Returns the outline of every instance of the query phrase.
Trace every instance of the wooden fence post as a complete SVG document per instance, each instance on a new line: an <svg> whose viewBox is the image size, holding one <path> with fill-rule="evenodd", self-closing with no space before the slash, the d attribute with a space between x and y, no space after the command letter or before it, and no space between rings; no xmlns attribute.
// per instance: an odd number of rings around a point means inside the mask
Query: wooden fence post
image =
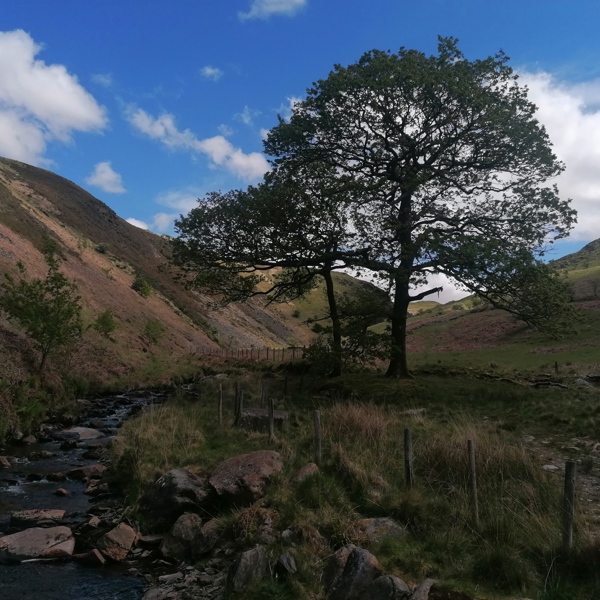
<svg viewBox="0 0 600 600"><path fill-rule="evenodd" d="M286 373L284 381L284 385L283 394L284 398L287 398L288 390L288 376Z"/></svg>
<svg viewBox="0 0 600 600"><path fill-rule="evenodd" d="M218 416L219 424L222 425L223 423L223 389L222 384L219 384L219 397L218 412Z"/></svg>
<svg viewBox="0 0 600 600"><path fill-rule="evenodd" d="M314 433L315 455L315 463L319 466L321 465L322 457L322 445L321 422L321 416L319 410L314 410Z"/></svg>
<svg viewBox="0 0 600 600"><path fill-rule="evenodd" d="M234 425L238 424L240 412L240 383L236 382L235 386L234 407Z"/></svg>
<svg viewBox="0 0 600 600"><path fill-rule="evenodd" d="M476 474L476 468L474 444L472 440L468 440L467 444L468 448L469 478L468 477L471 496L471 506L473 526L475 530L479 530L479 521L478 498Z"/></svg>
<svg viewBox="0 0 600 600"><path fill-rule="evenodd" d="M413 453L412 435L410 429L404 429L404 453L405 475L405 481L408 489L412 489L414 482Z"/></svg>
<svg viewBox="0 0 600 600"><path fill-rule="evenodd" d="M563 534L562 541L562 550L565 555L570 555L573 544L574 505L575 495L576 463L573 461L567 461L565 465L565 478L562 510L563 514L562 523Z"/></svg>
<svg viewBox="0 0 600 600"><path fill-rule="evenodd" d="M271 397L268 402L268 408L269 430L269 439L270 443L273 443L275 439L274 430L274 399Z"/></svg>

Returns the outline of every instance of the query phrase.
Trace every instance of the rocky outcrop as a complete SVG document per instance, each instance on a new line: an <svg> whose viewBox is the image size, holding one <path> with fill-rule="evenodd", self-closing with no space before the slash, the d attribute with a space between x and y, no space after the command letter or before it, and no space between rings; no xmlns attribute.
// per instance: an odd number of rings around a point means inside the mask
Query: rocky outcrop
<svg viewBox="0 0 600 600"><path fill-rule="evenodd" d="M20 561L37 558L63 558L72 556L75 546L75 541L71 529L63 526L47 528L31 528L9 535L0 538L0 562Z"/></svg>
<svg viewBox="0 0 600 600"><path fill-rule="evenodd" d="M263 450L231 458L219 464L208 481L219 497L229 503L237 505L248 504L260 499L264 494L269 481L274 475L282 470L283 464L280 454L276 452Z"/></svg>

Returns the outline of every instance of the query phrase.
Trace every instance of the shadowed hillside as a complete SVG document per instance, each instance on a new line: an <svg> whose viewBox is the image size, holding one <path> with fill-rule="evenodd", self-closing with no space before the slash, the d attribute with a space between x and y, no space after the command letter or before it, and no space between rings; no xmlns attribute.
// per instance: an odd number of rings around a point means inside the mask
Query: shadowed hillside
<svg viewBox="0 0 600 600"><path fill-rule="evenodd" d="M177 371L171 367L197 363L197 355L206 349L264 346L276 347L306 343L311 335L302 323L288 317L294 308L286 305L264 306L264 302L258 301L216 309L208 297L184 289L175 282L168 268L169 245L166 238L130 225L104 204L73 183L48 171L7 159L0 159L0 272L15 273L18 260L24 264L30 276L44 277L46 269L41 250L48 239L55 242L62 261L61 270L71 279L76 281L88 324L100 313L110 308L118 325L110 340L89 329L72 362L72 368L84 376L104 381L125 375ZM0 318L0 349L7 359L2 361L1 376L22 377L28 370L28 342L19 330L5 320ZM150 283L155 292L144 298L131 288L136 276L141 276ZM158 341L151 341L144 333L147 323L154 320L163 324L164 332Z"/></svg>

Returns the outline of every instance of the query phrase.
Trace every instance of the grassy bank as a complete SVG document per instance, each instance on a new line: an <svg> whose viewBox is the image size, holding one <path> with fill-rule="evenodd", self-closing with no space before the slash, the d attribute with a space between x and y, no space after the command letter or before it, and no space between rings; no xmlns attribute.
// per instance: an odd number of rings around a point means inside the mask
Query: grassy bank
<svg viewBox="0 0 600 600"><path fill-rule="evenodd" d="M245 598L320 598L322 593L317 577L333 549L349 542L366 545L355 522L362 517L390 516L407 527L408 535L400 540L387 540L371 548L388 570L414 583L429 575L478 598L509 598L519 594L538 599L590 599L596 545L595 526L581 510L577 515L576 548L571 562L559 557L561 477L543 472L538 456L522 443L522 434L568 430L578 436L595 426L599 398L596 392L550 389L538 390L507 382L481 380L466 376L423 375L412 381L389 381L375 375L349 376L323 386L316 380L289 378L287 399L283 399L283 376L262 378L255 372L240 379L248 405L258 405L265 385L279 407L290 411L291 419L272 444L264 434L246 432L231 427L234 380L201 382L190 398L182 395L126 424L115 447L116 471L134 503L146 485L168 469L181 466L206 474L221 460L250 450L274 448L283 454L285 471L272 485L264 502L220 516L223 528L242 544L254 544L265 521L271 521L279 532L291 526L303 542L297 552L302 566L297 577L284 585L267 583ZM298 485L289 483L296 470L313 459L312 410L321 410L324 436L322 469ZM467 482L467 439L475 441L479 487L480 525L477 529L472 520ZM415 447L415 487L409 491L404 483L403 429L411 428ZM217 424L218 384L223 384L226 410L224 425ZM283 550L277 542L270 548L274 557Z"/></svg>

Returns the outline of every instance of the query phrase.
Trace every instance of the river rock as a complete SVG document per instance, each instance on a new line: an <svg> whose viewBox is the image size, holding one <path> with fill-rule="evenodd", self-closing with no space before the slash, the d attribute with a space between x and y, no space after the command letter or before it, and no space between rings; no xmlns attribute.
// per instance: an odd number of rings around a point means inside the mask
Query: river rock
<svg viewBox="0 0 600 600"><path fill-rule="evenodd" d="M153 524L157 529L164 530L170 528L180 515L186 512L198 511L210 503L211 489L206 479L198 476L185 469L174 469L162 475L146 492L140 500L140 513L144 515L148 522Z"/></svg>
<svg viewBox="0 0 600 600"><path fill-rule="evenodd" d="M48 481L55 482L65 481L66 479L66 474L62 472L53 472L55 473L50 473L45 476Z"/></svg>
<svg viewBox="0 0 600 600"><path fill-rule="evenodd" d="M191 555L191 544L200 532L202 525L202 520L196 513L186 513L178 518L171 530L164 538L160 547L161 552L165 558L177 561L187 560Z"/></svg>
<svg viewBox="0 0 600 600"><path fill-rule="evenodd" d="M399 578L392 575L382 575L374 580L364 591L364 597L370 600L409 600L411 596L411 591L407 584Z"/></svg>
<svg viewBox="0 0 600 600"><path fill-rule="evenodd" d="M63 520L66 514L66 510L52 509L28 509L30 510L16 511L11 513L10 526L14 528L21 529L51 525L55 525L59 522Z"/></svg>
<svg viewBox="0 0 600 600"><path fill-rule="evenodd" d="M24 436L21 440L20 439L21 443L29 445L36 444L38 441L36 437L32 435Z"/></svg>
<svg viewBox="0 0 600 600"><path fill-rule="evenodd" d="M107 533L97 541L97 547L102 553L106 557L118 562L125 560L128 554L136 539L136 532L128 525L124 523L120 523L119 525Z"/></svg>
<svg viewBox="0 0 600 600"><path fill-rule="evenodd" d="M243 552L231 566L227 576L226 591L226 595L243 590L250 582L262 579L268 571L269 565L267 554L265 550L262 546L257 546L247 551Z"/></svg>
<svg viewBox="0 0 600 600"><path fill-rule="evenodd" d="M3 468L9 468L11 467L11 463L10 462L6 456L0 456L0 467Z"/></svg>
<svg viewBox="0 0 600 600"><path fill-rule="evenodd" d="M342 573L335 582L331 590L327 596L328 600L361 600L365 597L364 593L366 588L376 579L381 576L383 572L378 562L376 557L366 550L361 548L355 548L349 555Z"/></svg>
<svg viewBox="0 0 600 600"><path fill-rule="evenodd" d="M107 469L105 465L98 464L75 468L67 472L67 477L77 480L90 479L97 479L101 478Z"/></svg>
<svg viewBox="0 0 600 600"><path fill-rule="evenodd" d="M19 561L37 558L59 558L70 557L73 553L75 546L75 541L71 529L63 526L47 528L30 528L23 531L0 538L0 561Z"/></svg>
<svg viewBox="0 0 600 600"><path fill-rule="evenodd" d="M390 518L383 517L381 518L370 518L358 520L356 524L357 531L370 543L378 543L387 538L401 538L406 536L406 530Z"/></svg>
<svg viewBox="0 0 600 600"><path fill-rule="evenodd" d="M74 427L60 433L65 434L69 437L76 437L81 441L89 440L104 437L103 433L96 429L84 427Z"/></svg>
<svg viewBox="0 0 600 600"><path fill-rule="evenodd" d="M237 456L231 458L218 465L209 480L210 484L221 498L236 505L251 503L261 498L264 494L268 483L271 477L282 470L283 464L279 453L265 450Z"/></svg>

